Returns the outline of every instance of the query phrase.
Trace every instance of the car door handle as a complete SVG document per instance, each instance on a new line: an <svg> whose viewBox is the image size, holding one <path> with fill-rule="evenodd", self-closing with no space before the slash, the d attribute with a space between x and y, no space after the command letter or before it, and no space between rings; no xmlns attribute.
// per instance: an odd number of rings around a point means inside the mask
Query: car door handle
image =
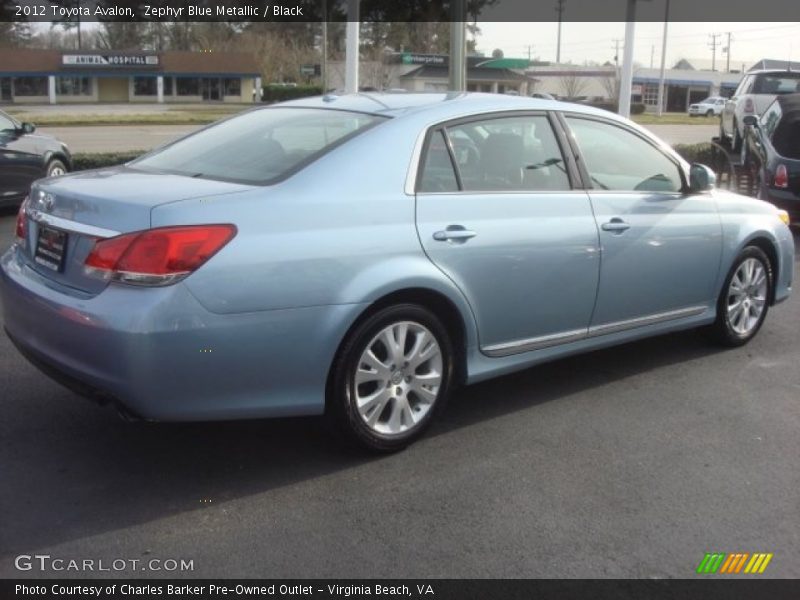
<svg viewBox="0 0 800 600"><path fill-rule="evenodd" d="M627 230L631 227L630 225L619 218L612 218L610 221L602 224L601 227L602 230L620 234Z"/></svg>
<svg viewBox="0 0 800 600"><path fill-rule="evenodd" d="M477 233L473 231L465 229L463 226L457 225L452 225L443 230L437 231L433 233L433 239L437 241L464 242L471 238L475 237Z"/></svg>

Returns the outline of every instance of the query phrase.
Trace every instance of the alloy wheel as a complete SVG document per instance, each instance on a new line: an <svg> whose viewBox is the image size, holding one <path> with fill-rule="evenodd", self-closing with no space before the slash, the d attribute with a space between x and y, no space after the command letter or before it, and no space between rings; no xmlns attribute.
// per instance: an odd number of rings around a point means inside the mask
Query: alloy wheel
<svg viewBox="0 0 800 600"><path fill-rule="evenodd" d="M757 327L765 307L767 299L767 273L764 265L758 259L750 257L744 260L739 266L731 280L728 290L727 305L727 319L734 332L742 336L746 336Z"/></svg>
<svg viewBox="0 0 800 600"><path fill-rule="evenodd" d="M371 430L384 436L394 436L406 433L420 425L433 407L438 397L443 377L443 357L439 343L431 331L421 324L411 321L401 321L390 324L377 333L367 345L357 362L353 382L355 404L360 417Z"/></svg>

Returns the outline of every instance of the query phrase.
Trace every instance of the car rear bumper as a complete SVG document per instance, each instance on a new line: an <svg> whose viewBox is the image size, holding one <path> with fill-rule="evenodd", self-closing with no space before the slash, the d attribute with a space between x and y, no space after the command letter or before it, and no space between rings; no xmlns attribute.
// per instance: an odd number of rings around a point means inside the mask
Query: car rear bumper
<svg viewBox="0 0 800 600"><path fill-rule="evenodd" d="M800 222L800 198L793 192L789 190L781 190L770 188L763 189L764 195L764 199L778 208L789 212L790 220L794 223Z"/></svg>
<svg viewBox="0 0 800 600"><path fill-rule="evenodd" d="M324 396L327 373L338 344L361 305L336 305L224 315L208 312L182 284L159 288L142 288L113 284L97 296L87 296L61 289L28 267L15 245L0 258L0 291L2 295L5 330L23 354L47 374L72 389L95 400L116 402L135 415L151 420L206 420L318 414L324 410Z"/></svg>

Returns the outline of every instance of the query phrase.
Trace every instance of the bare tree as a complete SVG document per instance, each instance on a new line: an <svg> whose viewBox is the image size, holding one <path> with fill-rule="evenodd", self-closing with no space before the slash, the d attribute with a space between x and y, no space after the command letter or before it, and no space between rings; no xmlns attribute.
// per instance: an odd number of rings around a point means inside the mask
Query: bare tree
<svg viewBox="0 0 800 600"><path fill-rule="evenodd" d="M617 104L619 100L620 92L620 79L618 71L616 69L609 71L607 75L598 78L610 102Z"/></svg>
<svg viewBox="0 0 800 600"><path fill-rule="evenodd" d="M588 83L584 77L582 77L578 71L569 71L560 78L561 87L567 99L572 100L582 96L587 87Z"/></svg>

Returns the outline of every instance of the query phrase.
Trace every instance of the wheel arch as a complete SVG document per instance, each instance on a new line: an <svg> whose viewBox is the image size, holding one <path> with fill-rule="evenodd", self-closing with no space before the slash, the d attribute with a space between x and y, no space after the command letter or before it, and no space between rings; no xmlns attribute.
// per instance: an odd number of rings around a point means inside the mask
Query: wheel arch
<svg viewBox="0 0 800 600"><path fill-rule="evenodd" d="M474 325L469 321L473 318L468 308L465 301L460 302L441 290L431 286L414 285L402 287L383 293L362 310L351 323L342 337L330 362L326 382L326 390L329 390L333 379L334 369L344 344L354 330L365 320L383 308L399 304L416 304L428 309L441 320L450 335L455 354L454 379L456 384L465 383L467 376L467 358L469 346L475 338Z"/></svg>
<svg viewBox="0 0 800 600"><path fill-rule="evenodd" d="M760 249L766 254L769 261L772 272L772 279L769 291L769 304L773 306L775 299L775 293L781 266L780 261L780 256L777 241L765 232L757 232L746 239L740 246L736 253L737 257L745 247L754 246Z"/></svg>
<svg viewBox="0 0 800 600"><path fill-rule="evenodd" d="M63 162L68 171L72 171L72 162L68 156L62 152L48 150L44 155L43 165L46 174L47 167L52 160L59 160Z"/></svg>

